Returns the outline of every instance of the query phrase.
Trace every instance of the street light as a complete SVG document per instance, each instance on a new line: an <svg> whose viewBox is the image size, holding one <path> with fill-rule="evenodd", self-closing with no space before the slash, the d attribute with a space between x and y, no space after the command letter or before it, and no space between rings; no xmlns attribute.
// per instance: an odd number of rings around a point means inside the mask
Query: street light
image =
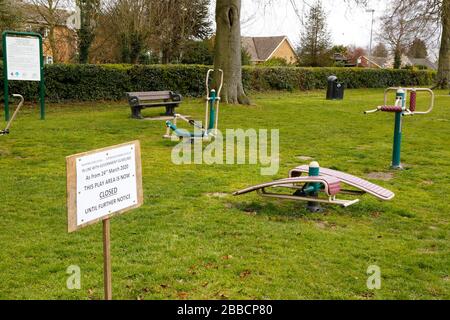
<svg viewBox="0 0 450 320"><path fill-rule="evenodd" d="M372 14L371 27L370 41L369 48L369 62L368 64L369 68L370 68L372 56L372 48L373 32L374 18L374 14L375 10L373 9L367 9L366 12Z"/></svg>

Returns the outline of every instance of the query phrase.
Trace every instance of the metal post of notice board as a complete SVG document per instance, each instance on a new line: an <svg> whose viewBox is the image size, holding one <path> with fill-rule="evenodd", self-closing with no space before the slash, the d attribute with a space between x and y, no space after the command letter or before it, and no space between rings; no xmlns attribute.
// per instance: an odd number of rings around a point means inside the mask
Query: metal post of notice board
<svg viewBox="0 0 450 320"><path fill-rule="evenodd" d="M9 81L39 81L40 116L41 120L45 120L45 89L44 70L43 47L42 37L39 33L8 31L4 31L2 35L3 62L4 84L4 94L5 116L6 121L10 121L9 96ZM32 74L33 77L27 77L18 70L10 70L10 65L12 62L8 60L8 40L15 38L23 38L27 39L32 38L37 38L39 42L39 74ZM29 61L23 61L23 63L29 63Z"/></svg>

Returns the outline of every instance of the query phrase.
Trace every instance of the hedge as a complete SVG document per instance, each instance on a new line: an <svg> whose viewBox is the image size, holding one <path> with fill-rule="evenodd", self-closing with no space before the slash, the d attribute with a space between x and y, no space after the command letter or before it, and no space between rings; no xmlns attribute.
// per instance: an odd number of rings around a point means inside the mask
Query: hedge
<svg viewBox="0 0 450 320"><path fill-rule="evenodd" d="M124 93L131 91L146 91L169 90L178 92L185 96L192 96L196 97L205 95L205 75L209 67L196 65L90 65L55 64L45 66L46 95L48 101L62 101L66 100L77 101L112 100L119 100L124 98ZM269 90L303 90L322 89L326 87L326 80L329 75L334 74L349 88L383 88L391 86L427 86L431 84L435 76L435 72L429 71L374 69L348 68L320 68L266 67L243 67L243 80L246 90L264 91ZM35 100L37 96L37 84L29 82L10 82L10 93L21 93L28 100ZM0 81L0 97L3 97L3 77ZM0 72L4 73L0 63Z"/></svg>

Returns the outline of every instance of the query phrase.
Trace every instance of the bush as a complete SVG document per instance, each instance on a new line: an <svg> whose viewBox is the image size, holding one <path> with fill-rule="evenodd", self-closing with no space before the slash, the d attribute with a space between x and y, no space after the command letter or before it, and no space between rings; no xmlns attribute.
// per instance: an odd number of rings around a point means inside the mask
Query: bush
<svg viewBox="0 0 450 320"><path fill-rule="evenodd" d="M184 64L200 64L209 65L213 64L214 56L214 47L212 41L208 40L202 41L191 41L187 43L184 49L184 53L180 63Z"/></svg>
<svg viewBox="0 0 450 320"><path fill-rule="evenodd" d="M429 69L428 66L424 65L415 65L415 69L416 68L419 70L427 70Z"/></svg>
<svg viewBox="0 0 450 320"><path fill-rule="evenodd" d="M248 89L261 90L287 90L296 89L303 90L322 89L326 88L327 82L327 77L332 74L337 76L340 81L344 82L347 88L384 88L394 86L426 86L431 84L435 76L435 72L423 71L397 70L381 69L344 68L280 68L244 68L243 76L244 80L244 86Z"/></svg>
<svg viewBox="0 0 450 320"><path fill-rule="evenodd" d="M185 96L192 96L197 97L205 95L205 74L210 67L201 65L83 65L56 64L45 66L46 96L47 101L60 101L69 100L76 101L119 100L125 98L125 92L134 91L172 90L180 93ZM391 86L426 86L432 84L436 72L430 71L374 69L350 68L307 68L265 67L243 66L243 79L246 90L262 91L267 90L303 90L322 89L326 87L326 80L329 75L334 74L350 88L383 88ZM38 88L37 83L29 82L10 82L10 93L21 93L28 100L36 100L38 96ZM3 98L3 78L0 78L0 99ZM4 74L0 63L0 74Z"/></svg>
<svg viewBox="0 0 450 320"><path fill-rule="evenodd" d="M257 66L270 67L285 67L289 66L289 64L286 60L286 59L278 57L274 57Z"/></svg>
<svg viewBox="0 0 450 320"><path fill-rule="evenodd" d="M243 66L252 65L252 58L250 54L246 48L242 47L241 50L241 63Z"/></svg>

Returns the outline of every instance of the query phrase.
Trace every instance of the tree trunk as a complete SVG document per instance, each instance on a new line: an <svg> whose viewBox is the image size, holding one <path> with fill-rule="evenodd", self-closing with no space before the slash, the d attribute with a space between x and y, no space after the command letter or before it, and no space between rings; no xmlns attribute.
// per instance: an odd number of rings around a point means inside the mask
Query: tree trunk
<svg viewBox="0 0 450 320"><path fill-rule="evenodd" d="M438 83L436 87L443 89L449 89L450 71L450 0L443 0L442 7L442 14L441 18L442 22L442 36L440 50L439 59L439 63L437 79Z"/></svg>
<svg viewBox="0 0 450 320"><path fill-rule="evenodd" d="M88 63L89 57L89 51L92 43L94 39L94 32L92 26L92 16L94 8L94 4L90 2L84 1L79 1L78 5L80 10L80 19L81 21L80 28L77 32L78 37L79 61L80 64L84 64Z"/></svg>
<svg viewBox="0 0 450 320"><path fill-rule="evenodd" d="M398 46L395 51L394 58L394 64L393 68L396 69L400 69L402 64L402 53L400 48Z"/></svg>
<svg viewBox="0 0 450 320"><path fill-rule="evenodd" d="M241 31L240 22L241 0L217 0L216 5L216 25L217 25L215 46L214 67L217 69L222 69L224 72L224 84L222 94L222 99L225 103L238 104L251 104L243 89L242 75Z"/></svg>
<svg viewBox="0 0 450 320"><path fill-rule="evenodd" d="M54 63L59 63L59 54L56 41L55 38L55 27L53 26L49 26L49 36L48 36L50 48L52 53L52 58Z"/></svg>
<svg viewBox="0 0 450 320"><path fill-rule="evenodd" d="M89 51L94 38L93 35L92 31L84 27L83 27L78 31L79 47L79 63L82 64L87 64L89 60Z"/></svg>

